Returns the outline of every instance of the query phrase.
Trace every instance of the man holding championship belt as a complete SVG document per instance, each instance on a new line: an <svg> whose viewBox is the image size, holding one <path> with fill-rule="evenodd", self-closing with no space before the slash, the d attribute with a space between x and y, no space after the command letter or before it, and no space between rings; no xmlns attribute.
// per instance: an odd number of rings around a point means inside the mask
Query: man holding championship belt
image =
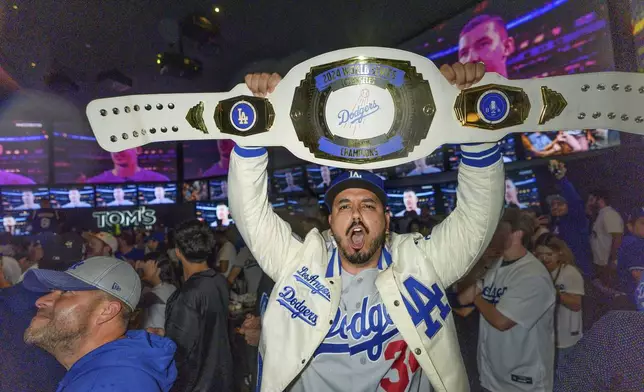
<svg viewBox="0 0 644 392"><path fill-rule="evenodd" d="M329 220L334 244L328 251L321 234L314 228L302 242L293 236L290 226L273 212L267 194L267 154L265 149L236 146L232 155L228 183L231 190L230 209L244 240L262 268L276 282L263 319L263 333L259 349L258 391L428 391L430 382L436 391L466 391L469 385L459 349L455 326L444 289L466 274L487 247L499 220L503 204L504 172L500 151L496 143L464 145L459 173L458 206L443 223L434 228L431 238L418 234L398 235L389 232L390 217L385 212L387 201L382 179L368 171L348 170L334 179L324 197L330 212ZM463 90L480 81L486 70L482 63L457 64L441 67L441 74L452 84ZM246 84L256 97L264 97L273 91L281 79L277 74L254 74L246 76Z"/></svg>

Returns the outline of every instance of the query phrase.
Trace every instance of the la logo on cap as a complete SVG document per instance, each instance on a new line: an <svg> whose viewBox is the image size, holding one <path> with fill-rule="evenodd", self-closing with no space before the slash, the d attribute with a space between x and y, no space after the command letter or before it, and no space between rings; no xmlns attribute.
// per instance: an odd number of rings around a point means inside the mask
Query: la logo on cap
<svg viewBox="0 0 644 392"><path fill-rule="evenodd" d="M362 178L361 174L359 174L359 173L355 171L351 171L349 177L352 178Z"/></svg>

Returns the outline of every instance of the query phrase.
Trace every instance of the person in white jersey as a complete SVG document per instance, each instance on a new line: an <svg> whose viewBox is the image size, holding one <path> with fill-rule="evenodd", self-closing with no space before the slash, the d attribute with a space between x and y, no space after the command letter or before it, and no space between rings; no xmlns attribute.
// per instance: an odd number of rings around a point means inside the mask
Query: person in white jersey
<svg viewBox="0 0 644 392"><path fill-rule="evenodd" d="M557 296L556 317L556 347L557 351L556 362L557 369L564 362L566 357L574 346L582 337L582 298L585 294L583 278L580 271L575 266L573 253L564 241L549 233L540 237L535 244L535 254L543 263L551 275L555 286Z"/></svg>
<svg viewBox="0 0 644 392"><path fill-rule="evenodd" d="M481 385L485 391L503 392L524 391L552 391L554 374L554 329L555 291L551 276L543 265L527 248L534 229L534 219L516 208L509 208L505 212L498 230L507 230L509 226L511 232L506 243L503 257L491 265L481 282L473 285L463 291L459 296L459 302L464 305L473 303L480 313L479 336L477 356Z"/></svg>
<svg viewBox="0 0 644 392"><path fill-rule="evenodd" d="M465 391L469 385L460 352L454 322L444 289L464 276L487 247L501 215L503 194L503 163L497 143L462 145L457 195L458 205L449 218L434 228L430 239L418 234L398 235L389 233L390 219L386 212L387 198L383 180L375 174L361 170L345 171L334 178L324 197L330 212L328 219L332 237L331 246L317 229L312 229L303 241L294 237L290 226L273 211L267 194L268 158L266 149L236 146L232 155L228 179L230 191L230 209L242 237L264 272L275 281L262 321L262 333L259 345L257 390L266 391L313 392L342 391L417 392L429 390L429 383L438 391ZM442 75L457 88L466 88L479 81L485 72L482 64L468 63L441 66ZM264 97L273 92L281 78L276 74L254 74L246 76L246 84L254 95ZM286 130L275 129L277 137Z"/></svg>

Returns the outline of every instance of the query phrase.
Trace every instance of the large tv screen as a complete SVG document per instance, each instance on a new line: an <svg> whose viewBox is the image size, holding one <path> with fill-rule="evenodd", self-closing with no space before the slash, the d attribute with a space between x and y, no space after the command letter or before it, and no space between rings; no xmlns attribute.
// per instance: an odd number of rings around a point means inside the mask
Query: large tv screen
<svg viewBox="0 0 644 392"><path fill-rule="evenodd" d="M0 185L22 185L47 184L49 180L49 140L46 132L40 123L22 122L1 122L0 127Z"/></svg>
<svg viewBox="0 0 644 392"><path fill-rule="evenodd" d="M57 122L53 127L55 182L63 184L75 184L86 183L90 184L144 182L162 182L176 180L177 176L176 149L177 143L155 143L114 153L107 152L99 146L90 129L84 129L69 123Z"/></svg>
<svg viewBox="0 0 644 392"><path fill-rule="evenodd" d="M230 155L235 145L234 141L227 139L222 140L204 141L186 141L183 145L183 160L184 164L183 169L185 179L196 179L206 177L223 176L228 174Z"/></svg>
<svg viewBox="0 0 644 392"><path fill-rule="evenodd" d="M523 79L588 72L610 71L614 69L614 58L606 2L601 0L538 0L532 1L488 0L441 24L402 45L402 49L413 51L427 57L439 66L456 62L484 62L488 72L496 72L510 79ZM616 131L580 129L564 133L556 131L547 133L522 135L520 139L528 158L555 156L609 147L619 144L619 135Z"/></svg>

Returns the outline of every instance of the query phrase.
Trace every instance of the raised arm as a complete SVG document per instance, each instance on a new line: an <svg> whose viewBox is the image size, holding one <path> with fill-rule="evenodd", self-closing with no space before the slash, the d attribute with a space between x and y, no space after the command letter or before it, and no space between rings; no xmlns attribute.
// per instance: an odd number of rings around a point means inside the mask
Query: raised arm
<svg viewBox="0 0 644 392"><path fill-rule="evenodd" d="M265 148L252 148L236 146L232 155L228 179L229 193L229 201L231 214L247 246L258 262L264 272L275 281L279 280L284 266L294 261L296 254L301 246L301 240L294 238L290 225L273 212L271 204L269 203L267 190L268 180L267 170L268 156ZM264 97L273 91L282 78L277 74L250 74L245 77L246 84L255 96Z"/></svg>
<svg viewBox="0 0 644 392"><path fill-rule="evenodd" d="M444 286L449 286L467 273L481 256L490 242L500 219L504 198L504 173L502 157L498 145L493 143L473 145L463 145L461 164L459 168L456 209L444 221L433 229L431 238L419 243L439 276Z"/></svg>
<svg viewBox="0 0 644 392"><path fill-rule="evenodd" d="M243 148L236 146L232 155L228 179L229 193L229 202L232 216L246 244L257 260L263 271L276 281L281 277L282 267L293 261L301 243L293 237L291 227L274 212L268 199L267 186L267 167L268 157L265 148L253 149Z"/></svg>

